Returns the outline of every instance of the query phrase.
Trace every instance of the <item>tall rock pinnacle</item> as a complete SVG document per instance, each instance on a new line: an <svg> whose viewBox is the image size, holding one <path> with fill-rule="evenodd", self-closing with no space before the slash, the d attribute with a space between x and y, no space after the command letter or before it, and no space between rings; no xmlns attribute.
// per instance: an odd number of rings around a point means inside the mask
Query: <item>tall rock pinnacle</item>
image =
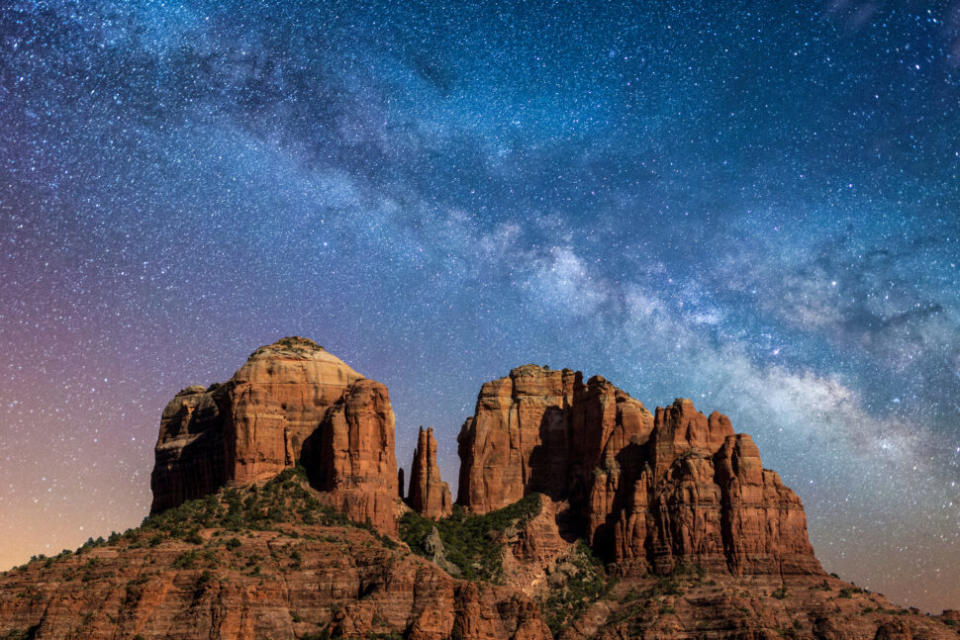
<svg viewBox="0 0 960 640"><path fill-rule="evenodd" d="M422 515L431 518L439 518L451 515L453 503L448 483L442 481L439 468L436 461L437 445L432 428L424 429L420 427L417 447L412 461L410 487L408 502L412 508Z"/></svg>

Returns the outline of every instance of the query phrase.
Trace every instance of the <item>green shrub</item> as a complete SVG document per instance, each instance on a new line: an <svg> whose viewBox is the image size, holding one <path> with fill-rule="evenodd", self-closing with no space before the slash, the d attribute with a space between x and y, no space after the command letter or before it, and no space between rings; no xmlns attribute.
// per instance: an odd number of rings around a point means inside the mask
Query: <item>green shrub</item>
<svg viewBox="0 0 960 640"><path fill-rule="evenodd" d="M142 528L153 533L152 544L171 537L197 543L198 536L194 535L199 529L220 527L229 531L262 530L277 529L276 525L286 522L302 522L306 524L360 526L332 508L321 504L306 487L306 471L299 466L285 470L259 488L252 484L242 493L235 487L228 488L217 494L186 502L178 506L150 516L143 521ZM97 543L91 540L88 545Z"/></svg>
<svg viewBox="0 0 960 640"><path fill-rule="evenodd" d="M684 592L677 577L671 574L667 576L659 576L656 583L644 592L643 597L650 598L660 596L673 596L682 595Z"/></svg>
<svg viewBox="0 0 960 640"><path fill-rule="evenodd" d="M435 521L412 512L406 513L400 521L400 537L417 554L429 557L425 544L435 526L438 530L447 560L457 566L465 579L495 581L500 579L502 571L502 546L495 543L496 538L511 526L522 526L536 515L541 509L540 494L533 493L505 508L482 515L469 515L457 504L451 516Z"/></svg>
<svg viewBox="0 0 960 640"><path fill-rule="evenodd" d="M124 604L131 607L136 605L141 598L144 590L144 586L149 579L143 574L134 579L129 581L126 585L125 592Z"/></svg>
<svg viewBox="0 0 960 640"><path fill-rule="evenodd" d="M706 571L701 564L683 563L674 568L670 575L677 578L686 578L694 580L698 582L704 579L706 575Z"/></svg>
<svg viewBox="0 0 960 640"><path fill-rule="evenodd" d="M607 579L603 565L588 546L581 539L565 559L567 564L572 565L572 570L568 573L567 578L562 584L552 587L548 596L541 604L545 619L553 634L557 635L563 627L575 620L593 603L609 591L613 583Z"/></svg>
<svg viewBox="0 0 960 640"><path fill-rule="evenodd" d="M193 568L197 560L198 556L197 552L194 549L181 554L174 560L173 565L175 568L189 569Z"/></svg>
<svg viewBox="0 0 960 640"><path fill-rule="evenodd" d="M194 586L194 597L199 598L206 590L210 586L215 582L214 574L208 570L204 570L199 577L198 577Z"/></svg>

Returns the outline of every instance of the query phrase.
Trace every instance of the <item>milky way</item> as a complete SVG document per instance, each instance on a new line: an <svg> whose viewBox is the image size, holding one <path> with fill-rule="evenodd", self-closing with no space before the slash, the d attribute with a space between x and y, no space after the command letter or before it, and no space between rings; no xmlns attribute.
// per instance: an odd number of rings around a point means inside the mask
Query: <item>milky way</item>
<svg viewBox="0 0 960 640"><path fill-rule="evenodd" d="M888 2L772 3L485 3L228 2L12 1L0 8L0 534L2 567L138 524L149 504L149 472L161 407L180 387L226 380L256 347L286 335L307 335L390 389L398 420L398 460L408 465L420 423L436 427L444 476L456 478L455 436L482 383L528 361L603 375L653 408L681 395L730 415L736 430L753 434L765 459L805 501L813 544L826 569L900 601L933 610L960 605L960 184L960 5Z"/></svg>

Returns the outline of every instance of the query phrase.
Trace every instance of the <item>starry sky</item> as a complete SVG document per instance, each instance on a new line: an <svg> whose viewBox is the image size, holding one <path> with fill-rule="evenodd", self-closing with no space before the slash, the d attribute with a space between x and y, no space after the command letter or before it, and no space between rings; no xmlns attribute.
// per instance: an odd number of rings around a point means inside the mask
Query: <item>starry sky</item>
<svg viewBox="0 0 960 640"><path fill-rule="evenodd" d="M397 417L398 460L408 467L419 424L436 427L443 473L455 485L457 432L482 383L528 361L603 375L653 408L685 395L706 412L718 409L757 441L764 458L805 501L812 543L825 568L902 603L934 611L960 605L960 71L960 3L835 0L828 2L386 2L9 0L0 9L0 558L0 569L138 524L149 507L149 477L160 412L178 388L228 379L256 347L287 335L306 335L390 389Z"/></svg>

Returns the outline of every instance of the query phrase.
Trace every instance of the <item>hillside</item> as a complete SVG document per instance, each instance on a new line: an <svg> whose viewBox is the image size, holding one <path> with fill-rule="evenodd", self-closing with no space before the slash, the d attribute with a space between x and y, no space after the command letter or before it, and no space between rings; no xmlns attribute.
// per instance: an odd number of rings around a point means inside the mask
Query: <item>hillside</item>
<svg viewBox="0 0 960 640"><path fill-rule="evenodd" d="M451 505L449 488L439 475L433 431L420 430L407 499L394 457L394 418L385 387L358 374L310 340L291 338L258 349L230 381L221 385L187 387L163 411L153 476L154 509L140 527L50 558L39 557L0 576L0 639L85 638L136 639L229 639L406 638L411 640L692 638L955 639L960 635L960 614L930 616L902 608L823 571L808 540L802 503L773 470L763 469L756 445L718 412L705 417L686 399L652 411L598 375L584 382L580 373L527 365L484 385L458 439L462 463L458 501Z"/></svg>

